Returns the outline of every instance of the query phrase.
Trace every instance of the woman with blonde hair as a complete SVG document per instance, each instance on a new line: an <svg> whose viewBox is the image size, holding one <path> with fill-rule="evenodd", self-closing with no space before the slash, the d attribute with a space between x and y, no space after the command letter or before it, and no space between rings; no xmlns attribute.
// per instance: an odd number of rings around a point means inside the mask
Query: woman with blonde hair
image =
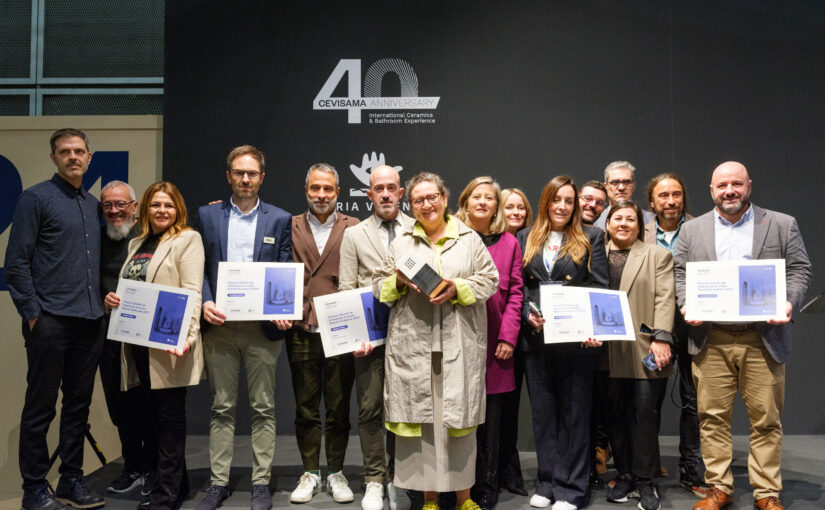
<svg viewBox="0 0 825 510"><path fill-rule="evenodd" d="M387 429L396 434L394 485L398 487L424 492L424 510L438 510L438 492L455 492L459 510L473 510L479 508L469 495L475 479L476 429L485 419L484 371L487 348L487 319L485 301L497 291L498 273L492 258L478 234L447 212L448 191L440 176L422 171L406 183L406 193L416 222L413 228L400 234L390 245L384 264L374 273L374 294L390 307L385 363L384 403ZM429 264L447 283L446 287L432 297L423 293L396 268L396 261L408 255Z"/></svg>
<svg viewBox="0 0 825 510"><path fill-rule="evenodd" d="M200 384L204 366L199 325L204 268L204 252L201 236L186 224L186 206L177 188L170 182L156 182L146 190L140 203L141 235L130 242L127 258L121 270L121 278L129 279L188 289L196 293L185 344L182 348L150 348L123 343L122 351L122 391L141 385L151 390L150 398L154 414L148 418L157 437L158 458L148 499L141 503L140 508L159 509L176 509L188 494L189 486L185 460L186 426L185 401L186 387ZM111 291L103 300L108 309L120 306L120 297Z"/></svg>
<svg viewBox="0 0 825 510"><path fill-rule="evenodd" d="M538 468L535 493L530 500L531 507L573 510L587 506L590 496L589 478L590 466L590 419L594 373L598 351L582 348L588 339L582 338L582 343L544 343L542 329L545 319L531 309L530 303L540 308L540 285L548 283L577 286L606 288L608 284L607 264L602 230L588 226L582 226L577 188L569 176L557 176L549 181L542 191L535 225L518 233L523 252L525 292L522 319L525 324L521 341L526 352L526 374L531 403Z"/></svg>
<svg viewBox="0 0 825 510"><path fill-rule="evenodd" d="M457 217L478 233L491 255L499 274L498 292L492 295L486 304L487 322L486 391L486 411L484 424L479 426L477 433L476 481L473 490L473 499L484 510L492 509L498 501L498 492L501 480L499 469L499 446L502 441L501 424L507 399L515 389L513 355L518 339L522 301L522 255L517 239L510 233L506 231L507 223L503 210L502 195L498 183L490 177L476 177L467 185L459 196Z"/></svg>
<svg viewBox="0 0 825 510"><path fill-rule="evenodd" d="M520 230L528 227L532 225L533 218L531 206L526 196L522 190L518 188L509 188L502 190L501 195L503 205L504 215L506 219L506 230L510 233L514 235Z"/></svg>

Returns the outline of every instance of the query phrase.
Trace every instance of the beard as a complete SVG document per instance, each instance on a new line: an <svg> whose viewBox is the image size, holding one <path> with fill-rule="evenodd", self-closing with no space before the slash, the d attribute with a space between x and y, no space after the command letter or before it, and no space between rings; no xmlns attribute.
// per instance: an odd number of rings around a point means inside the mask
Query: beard
<svg viewBox="0 0 825 510"><path fill-rule="evenodd" d="M334 209L336 202L334 201L330 201L325 204L316 203L312 199L307 198L308 205L312 213L316 215L322 215L331 213Z"/></svg>
<svg viewBox="0 0 825 510"><path fill-rule="evenodd" d="M118 227L111 225L107 220L106 225L106 234L109 239L115 241L119 241L124 239L128 236L135 221L135 216L128 216Z"/></svg>
<svg viewBox="0 0 825 510"><path fill-rule="evenodd" d="M744 210L749 205L749 193L744 193L739 197L737 202L733 204L725 204L725 197L720 197L714 200L715 204L720 210L726 214L733 216Z"/></svg>

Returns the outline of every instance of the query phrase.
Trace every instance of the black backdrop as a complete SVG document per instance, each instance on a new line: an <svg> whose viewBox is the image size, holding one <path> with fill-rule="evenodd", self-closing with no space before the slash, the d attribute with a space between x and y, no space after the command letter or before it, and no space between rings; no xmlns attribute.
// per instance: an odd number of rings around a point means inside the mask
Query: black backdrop
<svg viewBox="0 0 825 510"><path fill-rule="evenodd" d="M730 158L744 163L751 170L755 203L797 216L815 271L823 264L822 214L816 200L824 152L822 138L825 123L825 5L821 2L703 1L437 2L296 2L187 0L167 2L164 152L163 177L178 184L190 208L228 195L223 158L233 146L248 142L264 149L268 170L261 197L297 214L306 208L301 188L307 167L321 160L336 165L341 175L341 202L346 212L364 218L368 213L356 173L366 155L384 156L388 164L401 166L403 179L422 169L443 174L455 197L471 177L490 173L505 186L523 187L534 204L543 184L554 175L568 173L578 182L599 177L607 162L626 158L637 166L637 200L643 202L645 181L660 171L675 171L685 178L693 214L712 208L707 186L714 166ZM795 316L795 351L787 373L787 403L783 422L787 433L825 433L823 399L821 315ZM416 78L420 103L439 97L436 109L361 110L359 123L350 123L347 110L313 110L314 100L340 61L360 62L360 71L343 76L326 104L363 95L408 96ZM279 433L293 432L294 409L288 367L282 355L278 376ZM204 384L190 394L190 431L207 433L209 394ZM386 114L425 114L427 123L407 124L369 123ZM368 69L375 63L395 66L376 89ZM676 408L667 403L662 433L677 433ZM736 432L746 432L743 406L737 406ZM239 432L248 431L248 421L241 405ZM817 277L809 297L824 290Z"/></svg>

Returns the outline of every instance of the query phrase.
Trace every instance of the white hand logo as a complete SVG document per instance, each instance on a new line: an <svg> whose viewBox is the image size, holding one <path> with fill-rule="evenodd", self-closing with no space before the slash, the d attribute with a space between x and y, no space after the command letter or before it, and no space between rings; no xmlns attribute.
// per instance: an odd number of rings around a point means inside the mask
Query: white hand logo
<svg viewBox="0 0 825 510"><path fill-rule="evenodd" d="M350 168L354 175L367 187L369 187L369 180L371 171L376 167L385 165L385 157L383 153L379 153L376 157L376 152L372 151L371 155L366 153L363 155L361 165L360 167L354 164L350 164ZM392 167L398 172L402 171L403 167L399 166Z"/></svg>

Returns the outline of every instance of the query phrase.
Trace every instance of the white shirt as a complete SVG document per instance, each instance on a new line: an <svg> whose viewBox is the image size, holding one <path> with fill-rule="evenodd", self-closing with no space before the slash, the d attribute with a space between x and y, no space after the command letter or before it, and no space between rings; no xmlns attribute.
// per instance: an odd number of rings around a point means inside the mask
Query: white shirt
<svg viewBox="0 0 825 510"><path fill-rule="evenodd" d="M334 211L323 224L319 220L310 210L307 215L309 225L315 241L319 254L322 254L331 233L332 228L337 219L337 211Z"/></svg>
<svg viewBox="0 0 825 510"><path fill-rule="evenodd" d="M754 222L753 207L749 204L747 210L737 223L733 224L728 221L719 215L718 211L714 207L714 231L716 258L718 260L750 260L752 256Z"/></svg>
<svg viewBox="0 0 825 510"><path fill-rule="evenodd" d="M250 212L243 214L230 197L230 210L228 226L227 243L227 261L232 262L247 262L252 261L254 252L254 243L260 202L259 198L254 208Z"/></svg>
<svg viewBox="0 0 825 510"><path fill-rule="evenodd" d="M375 214L375 218L378 223L378 232L382 242L386 248L389 244L389 235L388 231L384 226L383 221L392 221L391 225L396 237L401 233L401 224L399 220L399 216L397 213L396 216L393 220L384 220L379 216Z"/></svg>
<svg viewBox="0 0 825 510"><path fill-rule="evenodd" d="M548 239L543 249L543 257L546 269L547 269L548 273L552 272L554 264L561 246L564 234L560 231L551 231L548 237Z"/></svg>

